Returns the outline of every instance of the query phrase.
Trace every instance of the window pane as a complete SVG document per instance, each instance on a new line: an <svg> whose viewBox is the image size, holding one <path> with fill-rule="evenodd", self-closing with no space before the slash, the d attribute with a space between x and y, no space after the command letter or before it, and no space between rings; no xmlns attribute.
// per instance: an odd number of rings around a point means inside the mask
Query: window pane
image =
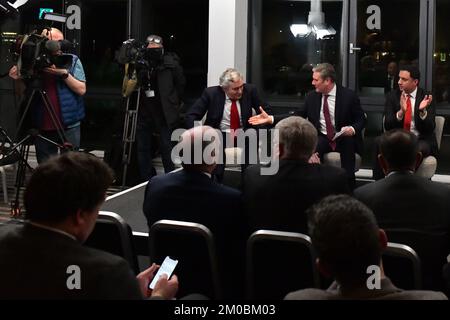
<svg viewBox="0 0 450 320"><path fill-rule="evenodd" d="M261 35L262 65L262 86L266 97L285 96L304 97L306 93L312 89L311 81L312 77L312 66L321 62L329 62L335 66L339 78L341 78L342 71L340 41L341 41L342 1L290 1L262 0L262 31ZM255 54L261 54L254 49Z"/></svg>
<svg viewBox="0 0 450 320"><path fill-rule="evenodd" d="M433 58L434 65L433 80L433 86L434 96L433 96L438 104L450 104L450 35L447 27L450 16L450 0L437 0L436 7L436 23L435 52Z"/></svg>
<svg viewBox="0 0 450 320"><path fill-rule="evenodd" d="M396 87L399 65L410 64L418 65L419 49L419 22L420 0L393 0L387 1L377 0L359 0L358 5L358 36L357 43L361 50L359 54L358 87L361 96L383 95ZM399 21L399 14L407 11L407 15Z"/></svg>

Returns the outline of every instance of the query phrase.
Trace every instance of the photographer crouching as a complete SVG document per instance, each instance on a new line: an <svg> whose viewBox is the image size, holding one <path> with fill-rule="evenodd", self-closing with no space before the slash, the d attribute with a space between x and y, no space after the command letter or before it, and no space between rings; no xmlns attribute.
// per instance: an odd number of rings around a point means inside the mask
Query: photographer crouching
<svg viewBox="0 0 450 320"><path fill-rule="evenodd" d="M26 86L33 81L28 82L26 78L37 76L39 81L39 90L45 94L41 96L35 94L30 104L30 115L22 115L31 117L32 127L39 130L39 134L46 139L40 138L35 138L36 155L38 163L42 163L51 156L58 153L58 144L64 145L65 149L78 150L80 145L80 122L85 116L84 102L82 97L86 91L86 80L84 70L81 61L76 55L63 53L61 49L61 41L65 39L60 29L44 29L41 35L53 41L46 41L44 50L49 51L47 65L41 69L34 70L40 61L32 61L33 70L25 70L27 75L21 74L22 70L16 65L10 69L9 76L16 80L25 80ZM48 61L58 61L58 58L70 58L68 64L55 66ZM65 141L60 141L61 130ZM48 105L45 104L44 95L48 98ZM24 51L23 44L20 50Z"/></svg>
<svg viewBox="0 0 450 320"><path fill-rule="evenodd" d="M152 134L159 134L159 146L165 173L174 170L174 165L171 159L171 151L172 147L171 136L172 131L180 126L180 112L183 104L182 99L185 83L185 79L182 68L179 63L179 57L174 53L168 52L164 52L163 41L161 37L156 35L151 35L147 37L147 46L144 59L145 65L137 66L138 80L143 92L142 106L139 108L136 133L137 149L141 180L145 182L157 173L152 164L152 156L155 149L152 143Z"/></svg>

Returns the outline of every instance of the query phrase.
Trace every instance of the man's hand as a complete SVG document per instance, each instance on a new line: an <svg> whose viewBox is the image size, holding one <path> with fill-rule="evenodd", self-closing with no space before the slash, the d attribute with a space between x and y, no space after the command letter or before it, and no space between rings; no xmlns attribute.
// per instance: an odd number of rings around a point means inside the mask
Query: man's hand
<svg viewBox="0 0 450 320"><path fill-rule="evenodd" d="M422 111L423 111L431 104L432 100L432 95L425 95L424 99L421 102L419 106L419 110Z"/></svg>
<svg viewBox="0 0 450 320"><path fill-rule="evenodd" d="M272 124L272 119L264 110L260 105L259 109L261 112L260 114L250 117L248 121L250 125L257 125L268 124Z"/></svg>
<svg viewBox="0 0 450 320"><path fill-rule="evenodd" d="M168 280L167 275L163 273L155 285L154 289L151 295L153 297L161 297L167 300L170 300L174 298L178 290L179 285L177 276L173 274L170 280Z"/></svg>
<svg viewBox="0 0 450 320"><path fill-rule="evenodd" d="M53 65L54 66L44 68L43 71L49 74L61 77L64 75L68 74L68 70L67 69L63 69L57 68Z"/></svg>
<svg viewBox="0 0 450 320"><path fill-rule="evenodd" d="M158 270L160 266L153 263L149 268L140 273L137 277L140 287L142 293L144 297L160 297L169 300L175 297L178 290L178 278L173 274L170 280L167 279L167 275L163 274L159 279L156 284L154 290L148 289L149 285L153 279L157 270Z"/></svg>
<svg viewBox="0 0 450 320"><path fill-rule="evenodd" d="M341 129L342 133L343 132L341 136L351 136L355 135L355 131L352 126L347 126L342 128Z"/></svg>
<svg viewBox="0 0 450 320"><path fill-rule="evenodd" d="M152 292L152 290L148 289L148 287L151 281L152 281L156 271L157 271L160 266L153 263L150 267L145 270L137 275L137 279L139 283L141 291L144 297L150 297Z"/></svg>
<svg viewBox="0 0 450 320"><path fill-rule="evenodd" d="M316 153L312 154L308 161L308 163L313 164L320 164L321 162L320 163L320 158L318 152L314 152Z"/></svg>
<svg viewBox="0 0 450 320"><path fill-rule="evenodd" d="M18 74L18 69L16 65L15 65L11 67L9 71L9 77L10 77L15 80L21 79L20 78Z"/></svg>
<svg viewBox="0 0 450 320"><path fill-rule="evenodd" d="M401 110L400 108L401 114L401 116L406 113L407 107L407 94L404 92L402 92L400 98L400 104Z"/></svg>

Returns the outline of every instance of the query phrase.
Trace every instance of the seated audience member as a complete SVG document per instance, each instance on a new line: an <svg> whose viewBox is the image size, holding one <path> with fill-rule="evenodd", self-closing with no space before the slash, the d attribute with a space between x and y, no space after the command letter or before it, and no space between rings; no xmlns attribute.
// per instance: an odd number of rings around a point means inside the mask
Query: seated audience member
<svg viewBox="0 0 450 320"><path fill-rule="evenodd" d="M355 197L367 205L374 213L380 226L388 231L395 230L413 230L428 234L428 239L433 238L426 249L425 238L421 238L417 240L403 239L395 239L395 242L400 242L408 245L415 249L422 260L422 270L426 276L423 287L431 289L439 289L442 282L440 269L446 261L446 256L450 251L450 189L444 184L432 181L414 174L416 169L422 161L418 138L414 133L400 129L385 132L380 139L380 153L377 158L386 177L373 183L357 188L354 192Z"/></svg>
<svg viewBox="0 0 450 320"><path fill-rule="evenodd" d="M307 300L366 299L401 300L446 300L447 298L442 292L430 291L403 290L396 287L384 273L381 258L382 252L387 246L387 237L384 231L378 227L375 217L370 209L357 200L345 195L329 196L316 205L312 207L309 213L309 232L318 257L316 263L319 270L324 276L331 277L335 280L327 290L315 289L306 289L289 293L284 299L289 300Z"/></svg>
<svg viewBox="0 0 450 320"><path fill-rule="evenodd" d="M275 128L279 133L279 143L274 145L275 150L279 155L279 171L272 175L262 175L262 165L255 165L248 168L244 177L243 189L245 210L248 216L252 230L266 229L307 233L307 219L305 213L306 209L324 197L331 194L350 193L346 174L343 169L309 162L310 159L317 159L317 155L313 154L318 141L317 130L308 120L296 116L292 116L278 122Z"/></svg>
<svg viewBox="0 0 450 320"><path fill-rule="evenodd" d="M242 213L242 205L241 192L226 186L217 183L210 177L216 166L215 157L221 147L218 143L220 132L208 126L197 126L186 131L182 135L180 144L175 147L182 146L182 170L151 178L148 184L143 205L143 211L146 217L149 228L157 221L161 219L178 220L203 224L210 229L214 236L218 252L219 266L222 275L230 278L222 279L222 283L229 287L231 293L236 295L236 288L243 283L244 270L242 270L246 240L249 234L246 220ZM209 159L205 156L208 150L217 152L211 152ZM209 139L215 137L214 142ZM237 280L242 278L242 283ZM235 268L240 269L234 272Z"/></svg>
<svg viewBox="0 0 450 320"><path fill-rule="evenodd" d="M432 155L437 156L438 150L435 132L435 103L431 95L419 86L420 77L420 73L417 67L409 65L400 67L398 86L399 85L398 89L393 91L386 95L384 115L384 128L387 130L398 129L402 128L407 131L411 132L418 137L418 145L423 158ZM376 158L375 157L373 165L373 178L376 180L383 178L383 173ZM376 153L378 153L378 148L379 142L377 138L375 144Z"/></svg>
<svg viewBox="0 0 450 320"><path fill-rule="evenodd" d="M24 197L27 221L16 223L11 222L0 226L0 299L140 299L147 297L169 299L174 297L178 289L178 281L175 275L169 280L165 276L158 281L153 291L146 289L158 268L155 264L135 277L127 262L120 257L82 245L94 228L100 207L104 201L107 189L113 180L112 171L105 163L91 155L83 153L70 152L57 157L51 158L35 170L27 186Z"/></svg>

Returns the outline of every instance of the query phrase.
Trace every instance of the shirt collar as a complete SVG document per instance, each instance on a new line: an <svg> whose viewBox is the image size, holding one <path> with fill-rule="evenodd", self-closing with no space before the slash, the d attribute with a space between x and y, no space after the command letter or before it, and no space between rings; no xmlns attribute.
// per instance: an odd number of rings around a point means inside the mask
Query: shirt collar
<svg viewBox="0 0 450 320"><path fill-rule="evenodd" d="M37 223L29 221L28 222L28 223L35 227L58 233L59 233L68 237L76 241L77 241L76 237L62 230L44 225Z"/></svg>
<svg viewBox="0 0 450 320"><path fill-rule="evenodd" d="M417 86L414 91L409 94L412 99L416 99L417 91Z"/></svg>
<svg viewBox="0 0 450 320"><path fill-rule="evenodd" d="M337 87L335 83L333 86L333 87L327 95L330 96L336 96Z"/></svg>

